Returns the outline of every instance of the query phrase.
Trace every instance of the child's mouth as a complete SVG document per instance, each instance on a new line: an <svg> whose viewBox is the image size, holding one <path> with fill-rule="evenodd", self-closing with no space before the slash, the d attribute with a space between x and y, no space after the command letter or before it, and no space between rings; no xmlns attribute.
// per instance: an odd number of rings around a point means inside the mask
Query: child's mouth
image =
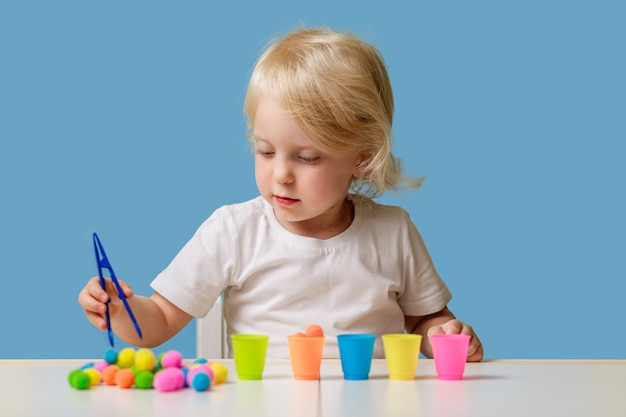
<svg viewBox="0 0 626 417"><path fill-rule="evenodd" d="M274 197L276 202L281 205L287 206L292 205L299 201L300 200L289 198L290 197L277 196L275 195Z"/></svg>

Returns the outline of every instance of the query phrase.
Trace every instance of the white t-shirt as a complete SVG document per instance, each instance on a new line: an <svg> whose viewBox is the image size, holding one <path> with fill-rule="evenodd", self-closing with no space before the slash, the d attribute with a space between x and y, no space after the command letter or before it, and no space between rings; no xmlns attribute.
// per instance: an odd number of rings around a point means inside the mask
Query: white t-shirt
<svg viewBox="0 0 626 417"><path fill-rule="evenodd" d="M288 358L287 336L304 330L309 324L320 324L326 335L324 357L339 357L336 336L343 333L373 333L377 335L404 332L404 315L421 316L437 312L446 306L452 295L437 273L421 237L406 211L399 207L381 205L369 199L354 196L355 214L351 226L339 235L323 240L296 235L283 228L276 219L270 205L260 196L248 202L220 207L204 222L167 268L153 280L152 288L184 311L195 317L205 316L219 295L224 292L224 317L226 322L229 348L231 333L260 333L270 335L267 357ZM381 339L377 336L374 357L384 357Z"/></svg>

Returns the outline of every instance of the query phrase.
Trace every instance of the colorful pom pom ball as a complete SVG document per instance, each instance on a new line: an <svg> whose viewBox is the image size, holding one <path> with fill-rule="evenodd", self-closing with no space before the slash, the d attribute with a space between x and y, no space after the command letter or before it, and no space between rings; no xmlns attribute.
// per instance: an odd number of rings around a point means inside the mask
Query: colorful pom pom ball
<svg viewBox="0 0 626 417"><path fill-rule="evenodd" d="M90 380L90 385L93 386L97 385L101 382L102 378L101 373L97 370L93 368L89 368L82 371L89 376Z"/></svg>
<svg viewBox="0 0 626 417"><path fill-rule="evenodd" d="M135 354L135 366L138 371L151 371L155 369L156 363L156 358L154 354L151 350L147 349L139 349Z"/></svg>
<svg viewBox="0 0 626 417"><path fill-rule="evenodd" d="M117 365L122 368L129 368L135 364L135 350L129 347L123 349L119 351Z"/></svg>
<svg viewBox="0 0 626 417"><path fill-rule="evenodd" d="M158 372L154 375L153 386L158 390L162 392L168 392L175 391L182 388L184 385L184 377L182 371L178 368L167 368Z"/></svg>
<svg viewBox="0 0 626 417"><path fill-rule="evenodd" d="M125 368L119 370L115 375L115 381L117 386L123 389L131 388L134 383L135 379L135 375L133 371L129 368Z"/></svg>
<svg viewBox="0 0 626 417"><path fill-rule="evenodd" d="M161 362L161 366L164 368L182 368L182 362L183 358L181 352L174 350L169 350L162 355Z"/></svg>
<svg viewBox="0 0 626 417"><path fill-rule="evenodd" d="M116 374L119 370L118 366L114 365L110 365L102 371L102 379L106 385L116 385L115 378Z"/></svg>
<svg viewBox="0 0 626 417"><path fill-rule="evenodd" d="M136 375L135 380L135 386L140 389L149 389L153 388L153 385L154 375L152 372L148 371L141 371Z"/></svg>
<svg viewBox="0 0 626 417"><path fill-rule="evenodd" d="M111 348L106 351L104 355L104 360L109 364L116 364L118 360L118 352L114 349Z"/></svg>
<svg viewBox="0 0 626 417"><path fill-rule="evenodd" d="M228 375L228 370L226 366L221 363L217 362L213 362L208 366L212 369L214 376L214 378L213 383L217 385L222 384L227 379Z"/></svg>
<svg viewBox="0 0 626 417"><path fill-rule="evenodd" d="M192 381L196 374L200 373L204 373L208 375L211 380L214 379L214 374L212 369L207 364L203 364L191 368L188 370L186 378L186 382L188 386L192 386Z"/></svg>
<svg viewBox="0 0 626 417"><path fill-rule="evenodd" d="M73 388L81 390L89 388L91 384L91 380L88 374L81 370L75 370L71 371L68 377L70 384Z"/></svg>
<svg viewBox="0 0 626 417"><path fill-rule="evenodd" d="M94 364L93 368L101 372L107 367L109 366L109 363L104 360L100 360Z"/></svg>
<svg viewBox="0 0 626 417"><path fill-rule="evenodd" d="M211 379L208 374L203 372L199 372L194 375L191 385L192 388L197 391L205 391L209 389L211 385Z"/></svg>
<svg viewBox="0 0 626 417"><path fill-rule="evenodd" d="M305 332L304 332L307 337L320 337L324 336L324 333L320 325L314 324L312 324L306 327Z"/></svg>

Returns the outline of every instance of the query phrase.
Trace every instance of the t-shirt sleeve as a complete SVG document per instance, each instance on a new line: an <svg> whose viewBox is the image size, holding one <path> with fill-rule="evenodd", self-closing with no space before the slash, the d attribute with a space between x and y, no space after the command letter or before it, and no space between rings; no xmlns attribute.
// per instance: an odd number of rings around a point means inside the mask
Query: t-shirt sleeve
<svg viewBox="0 0 626 417"><path fill-rule="evenodd" d="M452 295L447 286L436 271L429 253L417 228L409 217L408 213L404 212L406 224L405 247L405 252L403 269L404 277L404 290L397 300L405 315L414 316L422 316L438 312L444 308L451 301Z"/></svg>
<svg viewBox="0 0 626 417"><path fill-rule="evenodd" d="M229 219L229 213L222 209L218 209L203 223L166 268L151 283L151 288L181 309L194 317L204 317L208 312L220 294L226 287L228 281L233 274L234 264L234 240L232 236L232 228Z"/></svg>

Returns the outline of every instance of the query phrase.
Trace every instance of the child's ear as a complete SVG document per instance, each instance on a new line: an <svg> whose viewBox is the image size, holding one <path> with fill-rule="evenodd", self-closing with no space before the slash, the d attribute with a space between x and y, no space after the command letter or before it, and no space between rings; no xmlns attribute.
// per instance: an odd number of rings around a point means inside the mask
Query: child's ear
<svg viewBox="0 0 626 417"><path fill-rule="evenodd" d="M354 168L353 173L353 177L356 178L360 178L363 176L367 162L364 158L360 158Z"/></svg>

